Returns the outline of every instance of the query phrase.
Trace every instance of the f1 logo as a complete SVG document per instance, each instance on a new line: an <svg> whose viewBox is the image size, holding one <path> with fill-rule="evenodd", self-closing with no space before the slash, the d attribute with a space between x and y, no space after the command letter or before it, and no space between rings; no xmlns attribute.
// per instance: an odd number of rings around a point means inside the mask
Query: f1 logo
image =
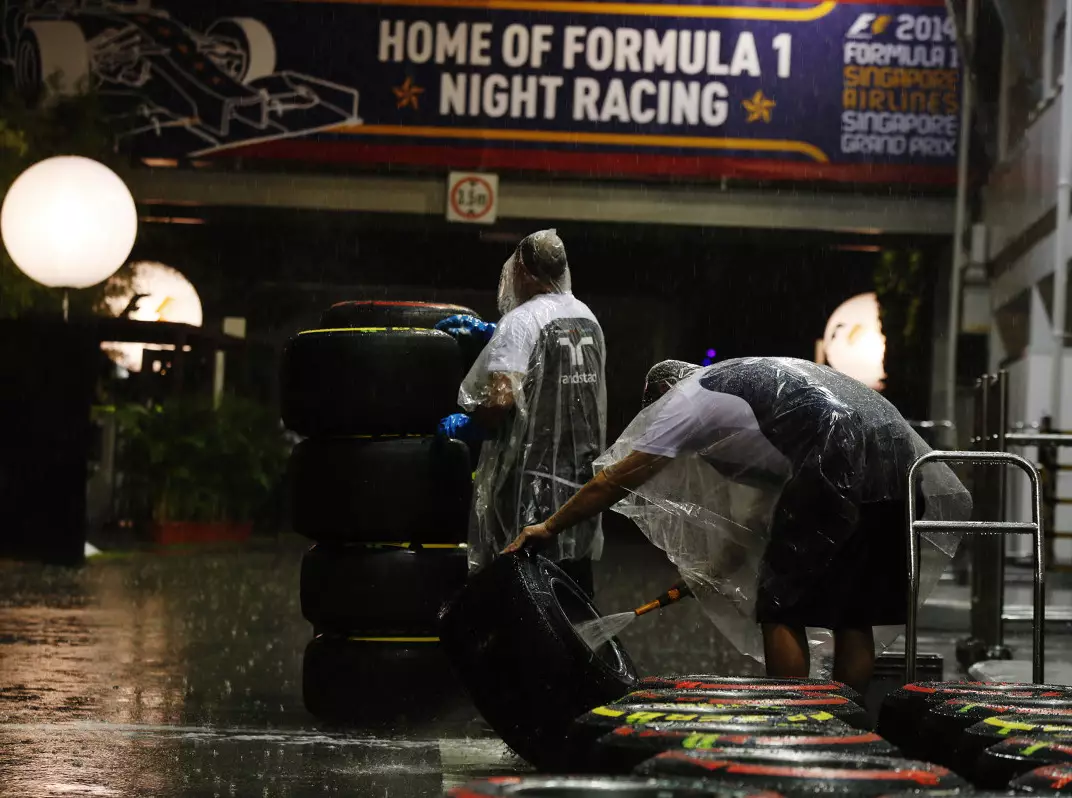
<svg viewBox="0 0 1072 798"><path fill-rule="evenodd" d="M571 365L576 368L580 368L584 366L583 353L583 347L586 345L594 345L594 341L590 336L586 336L580 339L576 345L572 344L568 337L563 336L558 339L558 343L569 348L571 359Z"/></svg>
<svg viewBox="0 0 1072 798"><path fill-rule="evenodd" d="M869 39L874 36L881 35L888 27L893 18L888 15L878 15L871 13L864 13L859 16L846 35L847 38L864 39Z"/></svg>

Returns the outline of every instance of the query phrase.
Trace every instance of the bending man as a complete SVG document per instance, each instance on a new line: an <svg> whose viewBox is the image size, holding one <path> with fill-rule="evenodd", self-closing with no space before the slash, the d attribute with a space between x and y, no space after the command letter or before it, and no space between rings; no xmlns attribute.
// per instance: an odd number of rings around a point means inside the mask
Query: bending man
<svg viewBox="0 0 1072 798"><path fill-rule="evenodd" d="M860 383L827 367L790 358L745 358L702 368L677 361L663 361L648 373L642 411L599 464L607 466L554 515L526 529L506 551L514 551L529 542L543 543L632 495L632 503L621 506L678 567L721 630L745 653L751 653L747 637L759 625L767 674L774 677L804 678L810 673L808 626L832 630L834 638L834 678L863 691L871 677L875 653L873 628L905 624L907 600L906 488L909 467L928 447L886 400ZM966 519L971 505L968 493L946 466L927 466L941 470L937 479L924 477L922 492L928 511ZM940 553L950 557L956 542L937 540Z"/></svg>

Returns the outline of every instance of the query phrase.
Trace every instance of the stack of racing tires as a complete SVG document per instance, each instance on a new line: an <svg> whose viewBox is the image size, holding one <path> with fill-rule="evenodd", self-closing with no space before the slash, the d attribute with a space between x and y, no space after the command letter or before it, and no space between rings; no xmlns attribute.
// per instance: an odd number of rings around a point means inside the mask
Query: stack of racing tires
<svg viewBox="0 0 1072 798"><path fill-rule="evenodd" d="M468 357L454 338L433 328L439 320L458 313L476 314L467 308L429 303L364 301L336 304L323 313L318 329L300 332L287 343L281 369L282 416L286 427L304 438L294 449L289 466L293 529L316 543L305 553L301 570L301 608L315 635L305 652L302 692L307 710L324 720L350 724L434 721L457 705L458 690L439 646L436 620L442 606L465 582L467 569L466 534L472 487L471 453L464 443L435 436L438 420L456 410L457 395Z"/></svg>
<svg viewBox="0 0 1072 798"><path fill-rule="evenodd" d="M644 678L632 693L577 717L549 770L572 774L501 778L473 783L449 794L461 798L552 793L563 798L657 795L664 798L811 796L818 794L880 796L941 794L1004 795L1067 795L1072 784L1072 687L1030 684L929 682L909 685L893 693L883 705L877 734L862 727L868 720L853 691L835 682L690 676Z"/></svg>
<svg viewBox="0 0 1072 798"><path fill-rule="evenodd" d="M535 776L510 776L475 782L448 793L455 797L554 795L560 798L605 798L733 796L896 795L957 794L979 789L1049 792L1072 783L1072 687L941 682L919 683L894 690L883 703L876 732L860 695L840 682L695 675L640 678L616 638L590 648L575 627L601 615L579 588L557 566L535 553L524 552L499 559L472 577L443 613L440 634L446 651L485 720L514 751L544 774Z"/></svg>

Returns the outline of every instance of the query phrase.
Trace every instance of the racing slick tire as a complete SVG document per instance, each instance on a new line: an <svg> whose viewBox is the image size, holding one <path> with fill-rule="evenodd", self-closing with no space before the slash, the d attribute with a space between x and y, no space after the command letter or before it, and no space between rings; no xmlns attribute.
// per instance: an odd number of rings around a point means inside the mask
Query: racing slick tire
<svg viewBox="0 0 1072 798"><path fill-rule="evenodd" d="M1068 786L1072 781L1072 766L1050 765L1036 769L1013 780L1009 786L1019 794L1027 793L1038 795L1068 795Z"/></svg>
<svg viewBox="0 0 1072 798"><path fill-rule="evenodd" d="M927 763L901 759L789 751L777 753L725 750L705 753L665 752L645 762L636 769L635 774L663 778L701 778L718 781L729 786L767 790L784 795L799 795L807 793L830 795L878 796L904 790L906 786L921 790L967 790L970 785L948 769Z"/></svg>
<svg viewBox="0 0 1072 798"><path fill-rule="evenodd" d="M320 323L323 328L382 327L408 327L433 329L438 322L454 315L470 315L479 319L480 315L467 307L449 304L409 301L387 301L357 300L336 303L322 313Z"/></svg>
<svg viewBox="0 0 1072 798"><path fill-rule="evenodd" d="M433 330L392 328L384 330L368 329L307 330L291 338L284 350L281 369L282 419L289 429L305 437L364 435L407 435L434 434L441 418L457 411L457 392L463 376L461 354L457 342L445 333Z"/></svg>
<svg viewBox="0 0 1072 798"><path fill-rule="evenodd" d="M301 613L315 628L338 633L358 633L369 635L435 636L440 609L464 585L468 568L466 547L454 545L424 547L418 546L317 546L307 551L303 558L300 582Z"/></svg>
<svg viewBox="0 0 1072 798"><path fill-rule="evenodd" d="M957 760L961 774L975 783L1004 786L1017 776L1044 765L1072 761L1072 715L1029 715L1018 713L993 716L973 725L961 734L957 743ZM1013 740L1019 744L1010 748L1004 745ZM1051 751L1042 750L1052 743Z"/></svg>
<svg viewBox="0 0 1072 798"><path fill-rule="evenodd" d="M550 560L526 550L517 554L498 557L487 566L471 574L466 587L446 606L439 633L453 666L484 719L514 752L541 770L568 769L571 758L566 732L576 717L592 708L619 698L635 686L637 678L633 664L616 638L593 651L576 632L573 624L602 617L578 585Z"/></svg>
<svg viewBox="0 0 1072 798"><path fill-rule="evenodd" d="M718 786L696 781L676 781L635 777L627 778L604 778L585 776L539 776L501 777L476 781L454 788L447 793L448 798L542 798L549 795L558 798L772 798L772 796L752 790L731 790Z"/></svg>
<svg viewBox="0 0 1072 798"><path fill-rule="evenodd" d="M918 731L920 723L930 707L935 703L953 699L968 698L1003 700L998 696L1023 693L1022 697L1027 697L1027 692L1050 687L1031 684L963 682L918 682L901 687L888 694L882 702L875 731L900 748L908 757L925 755L919 744Z"/></svg>
<svg viewBox="0 0 1072 798"><path fill-rule="evenodd" d="M661 704L629 705L614 703L593 708L576 718L568 730L569 744L575 753L577 762L586 762L592 759L597 742L622 727L635 726L665 730L712 728L742 729L751 734L761 734L767 729L792 728L798 727L817 734L848 735L853 734L853 728L828 713L790 713L783 709L768 707L738 709L731 707Z"/></svg>
<svg viewBox="0 0 1072 798"><path fill-rule="evenodd" d="M788 750L900 758L899 750L875 733L846 729L840 734L833 734L828 723L795 723L786 718L780 718L778 723L765 724L742 724L698 723L673 727L647 726L643 725L621 726L598 740L592 750L590 761L593 772L630 773L643 762L666 751L751 750L755 751Z"/></svg>
<svg viewBox="0 0 1072 798"><path fill-rule="evenodd" d="M404 724L410 729L425 724L464 722L476 714L453 675L437 639L433 637L388 637L319 635L307 645L303 659L302 690L305 707L313 716L330 723L351 726L379 728Z"/></svg>
<svg viewBox="0 0 1072 798"><path fill-rule="evenodd" d="M460 544L467 540L472 484L470 452L465 443L436 436L371 439L349 438L311 438L301 441L292 451L288 467L291 487L293 531L320 543L385 543Z"/></svg>
<svg viewBox="0 0 1072 798"><path fill-rule="evenodd" d="M78 23L67 21L34 21L26 24L15 45L14 62L14 84L17 93L31 106L37 105L53 91L60 96L75 95L88 88L87 83L91 75L89 49L84 33Z"/></svg>
<svg viewBox="0 0 1072 798"><path fill-rule="evenodd" d="M863 697L854 689L842 683L822 679L800 678L730 677L715 675L699 675L691 674L642 677L639 684L641 690L743 690L756 692L794 690L798 691L830 693L842 696L859 705L864 706Z"/></svg>
<svg viewBox="0 0 1072 798"><path fill-rule="evenodd" d="M1014 780L1033 770L1046 766L1072 767L1072 737L1059 740L1040 737L1020 737L1003 741L985 750L976 761L968 777L979 789L999 789L1005 787Z"/></svg>
<svg viewBox="0 0 1072 798"><path fill-rule="evenodd" d="M919 749L927 760L961 770L961 751L965 743L980 742L976 739L968 740L964 736L969 729L996 717L1022 715L1024 723L1030 724L1049 715L1060 716L1067 713L1072 720L1072 699L999 699L1000 703L987 701L974 703L969 700L959 699L931 706L921 721L917 731ZM973 760L981 749L977 748L967 756Z"/></svg>
<svg viewBox="0 0 1072 798"><path fill-rule="evenodd" d="M244 57L242 66L237 68L221 64L221 68L228 72L238 82L248 84L261 78L274 74L276 70L277 54L274 36L265 24L256 19L247 17L220 18L205 31L210 38L226 38L236 43Z"/></svg>
<svg viewBox="0 0 1072 798"><path fill-rule="evenodd" d="M480 320L480 315L471 309L463 306L449 304L409 301L384 301L359 300L336 303L323 312L320 322L321 328L403 327L433 329L438 322L455 315L470 315ZM461 335L458 342L462 354L464 370L468 371L484 347L483 340ZM481 444L474 443L471 447L474 451L474 468Z"/></svg>
<svg viewBox="0 0 1072 798"><path fill-rule="evenodd" d="M866 711L855 703L839 695L817 693L796 692L780 694L756 693L741 691L701 691L641 690L631 693L614 703L622 705L637 704L662 704L720 706L726 707L727 711L744 712L766 708L785 714L825 712L832 715L859 729L870 730Z"/></svg>

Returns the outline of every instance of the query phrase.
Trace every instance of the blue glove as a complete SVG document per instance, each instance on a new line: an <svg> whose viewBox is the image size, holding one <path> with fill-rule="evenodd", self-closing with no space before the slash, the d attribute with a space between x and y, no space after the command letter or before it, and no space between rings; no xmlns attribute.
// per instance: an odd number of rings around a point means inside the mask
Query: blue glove
<svg viewBox="0 0 1072 798"><path fill-rule="evenodd" d="M466 336L475 338L486 344L494 334L496 327L495 323L486 322L467 314L465 315L455 315L442 320L436 324L435 329L449 334L457 339Z"/></svg>
<svg viewBox="0 0 1072 798"><path fill-rule="evenodd" d="M483 435L478 425L465 413L455 413L444 418L439 422L438 433L448 438L460 440L467 443L474 443L482 440Z"/></svg>

